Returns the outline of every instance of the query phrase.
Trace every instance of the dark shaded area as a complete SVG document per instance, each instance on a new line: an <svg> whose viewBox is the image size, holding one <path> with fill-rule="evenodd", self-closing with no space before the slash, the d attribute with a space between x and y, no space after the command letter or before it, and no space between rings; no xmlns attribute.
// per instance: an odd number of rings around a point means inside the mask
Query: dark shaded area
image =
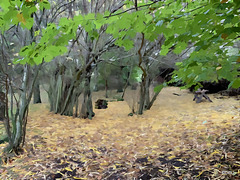
<svg viewBox="0 0 240 180"><path fill-rule="evenodd" d="M8 142L8 137L7 136L5 137L0 137L0 144L2 144L6 142Z"/></svg>
<svg viewBox="0 0 240 180"><path fill-rule="evenodd" d="M5 93L4 93L0 91L0 121L3 121L5 117L5 110L6 106Z"/></svg>
<svg viewBox="0 0 240 180"><path fill-rule="evenodd" d="M34 86L33 91L33 103L35 104L42 103L41 98L40 88L39 79L37 79Z"/></svg>
<svg viewBox="0 0 240 180"><path fill-rule="evenodd" d="M95 109L106 109L108 106L107 100L102 99L98 99L95 103Z"/></svg>
<svg viewBox="0 0 240 180"><path fill-rule="evenodd" d="M222 79L217 82L201 82L202 87L203 86L202 88L208 90L208 93L217 93L221 91L229 89L228 88L228 84L229 86L230 82L224 79Z"/></svg>
<svg viewBox="0 0 240 180"><path fill-rule="evenodd" d="M159 74L154 78L154 82L155 81L160 84L164 82L169 82L172 78L172 74L174 70L173 68L159 68Z"/></svg>
<svg viewBox="0 0 240 180"><path fill-rule="evenodd" d="M200 82L201 88L201 89L205 89L209 91L207 93L211 94L215 93L219 93L224 96L235 96L240 95L240 88L236 89L230 88L229 90L228 87L230 83L228 80L222 79L217 82L211 82L207 81L203 82ZM195 91L197 86L193 86L189 88L191 92L193 92Z"/></svg>
<svg viewBox="0 0 240 180"><path fill-rule="evenodd" d="M174 68L160 68L159 71L160 72L158 76L154 79L159 83L167 82L169 86L180 87L185 85L180 81L176 82L174 82L170 81L172 80L172 76L175 70Z"/></svg>
<svg viewBox="0 0 240 180"><path fill-rule="evenodd" d="M208 90L208 93L217 93L221 91L227 90L228 89L228 85L231 83L229 81L223 79L221 80L217 81L219 82L210 82L206 81L204 82L200 82L201 87L202 86L201 88L204 89ZM190 91L193 91L191 92L195 91L196 86L192 86L191 88L190 86Z"/></svg>
<svg viewBox="0 0 240 180"><path fill-rule="evenodd" d="M169 81L173 78L171 77L173 72L175 69L173 68L160 68L159 71L160 71L160 75L159 76L163 78L167 83Z"/></svg>

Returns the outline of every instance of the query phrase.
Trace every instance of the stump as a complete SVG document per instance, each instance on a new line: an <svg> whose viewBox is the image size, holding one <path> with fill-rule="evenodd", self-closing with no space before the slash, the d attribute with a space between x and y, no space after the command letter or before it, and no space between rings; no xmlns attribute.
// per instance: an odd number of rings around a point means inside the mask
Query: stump
<svg viewBox="0 0 240 180"><path fill-rule="evenodd" d="M205 93L209 91L208 90L202 89L203 90L199 89L196 91L195 92L195 93L193 101L197 100L196 101L196 103L200 103L201 102L203 97L209 101L209 102L213 102L212 101Z"/></svg>
<svg viewBox="0 0 240 180"><path fill-rule="evenodd" d="M105 109L109 106L106 105L108 105L107 100L102 99L98 99L95 103L95 109Z"/></svg>

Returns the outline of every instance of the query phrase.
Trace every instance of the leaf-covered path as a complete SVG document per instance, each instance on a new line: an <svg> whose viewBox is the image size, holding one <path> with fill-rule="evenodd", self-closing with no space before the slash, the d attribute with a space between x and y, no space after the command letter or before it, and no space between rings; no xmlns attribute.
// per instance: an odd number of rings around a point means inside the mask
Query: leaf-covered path
<svg viewBox="0 0 240 180"><path fill-rule="evenodd" d="M141 116L126 116L130 111L129 107L126 102L108 102L108 109L102 110L95 110L96 116L91 120L87 120L57 115L48 111L47 104L32 105L28 121L27 141L25 152L10 163L5 165L0 168L0 179L80 179L185 179L240 179L240 147L239 143L240 137L239 131L240 117L240 102L235 98L218 99L219 95L209 95L214 103L204 102L197 104L193 101L193 95L187 91L181 91L177 88L170 87L163 89L151 110L146 112ZM176 92L179 96L172 94Z"/></svg>

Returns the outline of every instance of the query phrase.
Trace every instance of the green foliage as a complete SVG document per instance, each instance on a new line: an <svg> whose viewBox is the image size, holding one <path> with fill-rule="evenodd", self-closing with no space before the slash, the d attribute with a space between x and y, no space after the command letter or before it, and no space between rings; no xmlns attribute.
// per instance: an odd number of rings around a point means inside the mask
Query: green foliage
<svg viewBox="0 0 240 180"><path fill-rule="evenodd" d="M50 8L50 3L46 0L25 1L19 0L10 1L8 0L1 0L0 5L0 29L1 33L2 33L7 30L8 30L11 25L16 25L20 23L20 25L24 28L31 29L33 25L34 21L32 14L38 11L39 6L39 10L48 9Z"/></svg>
<svg viewBox="0 0 240 180"><path fill-rule="evenodd" d="M160 55L166 56L171 51L177 54L181 54L190 44L194 45L194 50L190 55L183 63L178 65L179 70L174 74L177 80L180 80L187 84L187 87L200 81L208 80L213 81L223 78L231 81L231 86L236 87L240 87L239 78L239 60L239 51L232 56L226 50L239 40L240 28L240 3L238 0L214 1L205 0L197 1L176 0L178 1L166 0L159 2L149 2L143 1L138 3L139 11L130 11L124 12L120 9L113 14L107 11L103 14L95 14L79 15L74 17L73 19L61 18L58 26L50 23L47 28L40 33L35 33L36 36L41 36L40 41L22 48L20 54L23 58L14 61L20 63L40 64L43 60L50 61L55 57L64 54L67 50L66 46L69 40L75 38L77 30L80 26L88 33L88 37L91 41L99 39L99 31L103 26L107 26L106 33L110 34L116 39L115 44L128 50L134 48L134 41L138 33L143 33L146 40L155 41L161 33L165 36L165 41L160 50ZM0 14L0 29L2 33L12 25L20 23L23 28L30 29L34 23L31 14L41 10L51 8L47 0L39 0L32 2L17 0L13 1L3 0L0 4L1 9ZM134 68L131 78L141 82L141 70ZM132 1L127 0L125 3L125 8L135 8ZM35 5L38 4L39 8Z"/></svg>
<svg viewBox="0 0 240 180"><path fill-rule="evenodd" d="M164 84L156 85L158 86L154 87L154 91L155 93L159 93L164 87L167 87L167 83L162 83Z"/></svg>
<svg viewBox="0 0 240 180"><path fill-rule="evenodd" d="M131 74L131 80L133 80L135 82L141 82L142 78L142 74L143 74L142 70L137 66L134 66Z"/></svg>
<svg viewBox="0 0 240 180"><path fill-rule="evenodd" d="M129 74L131 70L129 69L132 68L127 66L123 68L122 71L122 76L124 80L127 80L128 78L128 74Z"/></svg>
<svg viewBox="0 0 240 180"><path fill-rule="evenodd" d="M178 64L178 71L175 72L174 77L176 81L180 80L186 84L186 88L196 84L200 81L217 81L223 78L229 80L231 83L229 87L231 86L235 88L240 87L239 80L239 72L238 70L240 66L237 60L239 57L239 51L233 55L228 54L226 49L239 40L240 27L239 26L240 19L239 12L239 2L233 1L224 2L214 1L209 2L207 1L195 1L188 4L184 11L180 12L178 7L173 8L174 2L166 8L162 8L155 13L160 15L155 17L155 20L158 31L162 31L166 40L160 52L161 55L166 55L174 44L174 53L179 54L188 46L188 43L194 43L195 49L190 55L191 56L182 63Z"/></svg>
<svg viewBox="0 0 240 180"><path fill-rule="evenodd" d="M68 41L73 37L65 33L61 33L62 31L65 27L59 28L57 28L55 24L48 24L47 28L42 31L42 36L41 40L37 43L34 42L31 44L22 48L20 52L20 56L24 57L21 59L15 59L14 63L18 63L23 64L28 63L33 65L36 64L40 64L44 61L47 62L51 61L54 57L64 54L67 50L66 46Z"/></svg>

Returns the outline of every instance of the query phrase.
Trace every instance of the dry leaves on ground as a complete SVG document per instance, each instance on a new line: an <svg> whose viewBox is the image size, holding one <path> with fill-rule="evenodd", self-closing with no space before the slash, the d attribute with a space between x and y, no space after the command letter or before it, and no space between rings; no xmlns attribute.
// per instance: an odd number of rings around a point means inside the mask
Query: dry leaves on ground
<svg viewBox="0 0 240 180"><path fill-rule="evenodd" d="M234 98L220 99L210 96L214 103L205 102L197 104L192 101L193 95L185 91L181 91L177 88L166 88L160 94L156 102L151 110L147 111L141 116L126 116L130 111L129 107L126 102L108 102L108 109L102 110L95 109L96 116L91 120L81 119L63 116L49 112L46 104L32 105L32 111L30 112L26 142L25 152L8 163L2 166L0 170L0 179L98 179L191 179L240 179L240 147L239 143L240 137L240 123L239 112L240 108L239 101ZM178 93L181 96L176 96L172 93Z"/></svg>

